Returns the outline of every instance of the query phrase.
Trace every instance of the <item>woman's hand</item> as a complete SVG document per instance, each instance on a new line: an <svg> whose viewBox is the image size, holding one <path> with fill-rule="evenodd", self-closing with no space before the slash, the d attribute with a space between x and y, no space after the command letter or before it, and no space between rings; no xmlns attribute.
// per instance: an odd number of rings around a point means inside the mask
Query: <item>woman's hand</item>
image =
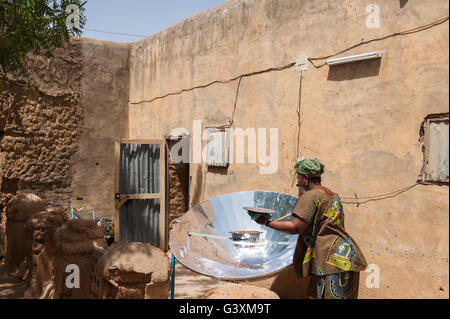
<svg viewBox="0 0 450 319"><path fill-rule="evenodd" d="M254 221L257 223L261 225L266 225L266 223L268 219L265 215L261 215Z"/></svg>

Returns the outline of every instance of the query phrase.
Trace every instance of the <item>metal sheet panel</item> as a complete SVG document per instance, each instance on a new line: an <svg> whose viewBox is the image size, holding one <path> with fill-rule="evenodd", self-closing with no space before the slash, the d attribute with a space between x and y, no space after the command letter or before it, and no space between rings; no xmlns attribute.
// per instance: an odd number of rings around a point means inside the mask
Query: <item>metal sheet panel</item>
<svg viewBox="0 0 450 319"><path fill-rule="evenodd" d="M429 123L428 156L428 162L426 168L426 179L429 181L449 182L449 132L448 121L433 121Z"/></svg>
<svg viewBox="0 0 450 319"><path fill-rule="evenodd" d="M160 193L160 149L159 145L143 144L121 144L120 149L120 162L119 185L119 192L122 194L137 194Z"/></svg>
<svg viewBox="0 0 450 319"><path fill-rule="evenodd" d="M120 144L119 190L120 194L151 194L160 193L160 145L150 144ZM149 243L155 246L160 246L160 199L136 199L128 200L119 210L119 223L120 240L126 242L140 242Z"/></svg>
<svg viewBox="0 0 450 319"><path fill-rule="evenodd" d="M120 239L124 242L138 242L149 243L156 247L160 247L159 225L160 227L160 203L159 199L147 199L145 200L128 200L120 209Z"/></svg>

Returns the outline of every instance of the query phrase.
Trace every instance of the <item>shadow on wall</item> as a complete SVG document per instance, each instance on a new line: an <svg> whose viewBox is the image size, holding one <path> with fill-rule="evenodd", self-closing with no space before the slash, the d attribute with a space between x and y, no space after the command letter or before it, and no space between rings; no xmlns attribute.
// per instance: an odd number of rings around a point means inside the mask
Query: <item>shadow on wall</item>
<svg viewBox="0 0 450 319"><path fill-rule="evenodd" d="M403 8L406 4L408 1L409 0L400 0L400 8Z"/></svg>
<svg viewBox="0 0 450 319"><path fill-rule="evenodd" d="M197 165L196 170L196 179L197 183L196 184L192 186L192 197L191 206L194 206L201 202L200 201L203 190L203 178L202 167L201 165Z"/></svg>
<svg viewBox="0 0 450 319"><path fill-rule="evenodd" d="M374 59L368 60L349 63L338 65L330 66L327 81L341 81L350 80L368 77L378 76L381 64L381 58Z"/></svg>
<svg viewBox="0 0 450 319"><path fill-rule="evenodd" d="M226 167L219 167L207 166L209 167L207 169L208 173L212 173L222 175L228 175L228 166Z"/></svg>

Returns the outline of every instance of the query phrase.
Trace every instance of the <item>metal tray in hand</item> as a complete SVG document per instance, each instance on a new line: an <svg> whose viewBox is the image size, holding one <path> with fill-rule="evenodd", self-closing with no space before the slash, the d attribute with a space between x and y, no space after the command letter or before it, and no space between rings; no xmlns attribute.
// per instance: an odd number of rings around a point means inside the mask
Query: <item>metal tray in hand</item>
<svg viewBox="0 0 450 319"><path fill-rule="evenodd" d="M243 207L247 212L253 220L255 220L260 216L262 215L266 217L266 218L270 218L271 215L277 212L275 211L270 209L251 207Z"/></svg>

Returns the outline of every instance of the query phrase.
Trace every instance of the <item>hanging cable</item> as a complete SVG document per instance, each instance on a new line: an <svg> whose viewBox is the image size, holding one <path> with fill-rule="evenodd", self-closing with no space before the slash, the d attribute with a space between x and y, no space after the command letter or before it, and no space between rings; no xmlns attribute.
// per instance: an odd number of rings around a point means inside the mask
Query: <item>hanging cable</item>
<svg viewBox="0 0 450 319"><path fill-rule="evenodd" d="M236 93L234 102L234 106L231 119L229 125L230 126L232 126L234 122L235 113L237 105L237 103L240 87L242 79L242 77L240 77L237 86Z"/></svg>
<svg viewBox="0 0 450 319"><path fill-rule="evenodd" d="M355 198L345 197L341 197L341 199L352 199L356 199L356 201L345 201L343 200L342 203L349 204L354 204L358 205L366 203L372 201L376 201L395 197L413 188L419 184L417 181L416 183L412 185L402 189L385 194L375 196L371 197L364 197L358 198L355 193ZM365 199L364 201L360 201L361 199Z"/></svg>
<svg viewBox="0 0 450 319"><path fill-rule="evenodd" d="M400 193L413 187L419 184L419 183L416 182L416 183L410 186L391 192L374 196L364 197L357 197L355 193L355 197L341 197L341 199L373 199L375 198L389 196L400 192Z"/></svg>
<svg viewBox="0 0 450 319"><path fill-rule="evenodd" d="M218 80L202 85L200 85L186 89L183 89L177 92L170 93L160 96L155 97L149 100L144 100L136 102L130 102L128 103L134 105L137 104L146 103L150 103L156 100L165 98L169 96L177 95L194 90L202 88L206 88L212 85L217 84L225 84L230 83L238 79L255 75L271 72L277 71L281 71L295 66L295 62L279 67L270 68L258 71L242 74L233 78L226 80Z"/></svg>
<svg viewBox="0 0 450 319"><path fill-rule="evenodd" d="M239 91L242 78L275 71L280 71L291 68L296 65L296 61L279 67L275 67L257 71L242 74L227 80L216 80L203 85L196 86L160 96L155 97L151 99L134 102L130 101L129 104L133 104L150 103L156 100L165 98L169 96L180 95L180 94L202 88L206 88L215 84L223 84L230 83L238 79L239 81L237 86L232 117L229 125L233 125ZM449 20L449 16L448 16L434 22L408 30L394 33L381 37L376 38L361 42L338 52L330 55L325 56L308 58L308 61L316 68L320 68L327 64L326 63L316 66L313 61L324 60L338 55L358 47L372 42L385 40L392 37L411 34L426 30L441 24ZM372 201L376 201L395 197L411 189L420 184L418 181L415 184L396 191L375 196L358 198L355 193L355 197L341 197L341 199L347 199L349 200L356 199L356 201L342 201L342 203L360 205ZM302 78L302 71L300 75L299 92L299 97L297 110L298 120L297 151L297 157L299 153L299 148L301 121L301 100Z"/></svg>
<svg viewBox="0 0 450 319"><path fill-rule="evenodd" d="M203 85L195 86L187 89L183 89L179 91L165 94L165 95L155 97L151 99L134 102L130 100L129 104L134 105L144 103L150 103L156 100L165 98L170 96L179 95L183 93L202 88L206 88L212 85L217 84L224 84L232 82L243 77L247 77L264 73L276 71L281 71L295 66L296 62L292 62L280 67L275 67L262 70L258 71L251 72L239 75L233 78L225 80L216 80ZM350 47L333 54L325 56L308 58L308 61L316 68L320 68L327 64L322 64L317 66L311 61L322 60L327 59L348 51L357 47L376 41L380 41L388 38L397 36L402 35L406 35L426 30L433 27L441 24L449 20L449 16L447 16L434 22L405 31L398 32L381 37L372 39L365 41L361 42Z"/></svg>
<svg viewBox="0 0 450 319"><path fill-rule="evenodd" d="M423 26L418 27L408 30L391 34L381 37L376 38L361 42L350 47L333 54L326 56L319 57L313 58L308 58L311 64L316 68L320 68L326 65L326 63L317 66L311 61L320 60L324 60L338 55L353 49L362 45L377 41L381 41L389 38L401 35L406 35L415 33L426 30L433 27L441 24L449 20L448 15L447 17L440 19L436 21Z"/></svg>
<svg viewBox="0 0 450 319"><path fill-rule="evenodd" d="M298 127L297 142L296 149L297 147L296 155L297 159L299 156L300 140L301 122L302 124L301 117L301 99L302 87L303 71L300 71L300 77L298 95L297 115L298 117Z"/></svg>
<svg viewBox="0 0 450 319"><path fill-rule="evenodd" d="M129 34L113 32L109 31L99 30L95 29L85 28L85 30L96 32L103 33L118 35L127 36L138 37L143 38L148 37L145 35Z"/></svg>

